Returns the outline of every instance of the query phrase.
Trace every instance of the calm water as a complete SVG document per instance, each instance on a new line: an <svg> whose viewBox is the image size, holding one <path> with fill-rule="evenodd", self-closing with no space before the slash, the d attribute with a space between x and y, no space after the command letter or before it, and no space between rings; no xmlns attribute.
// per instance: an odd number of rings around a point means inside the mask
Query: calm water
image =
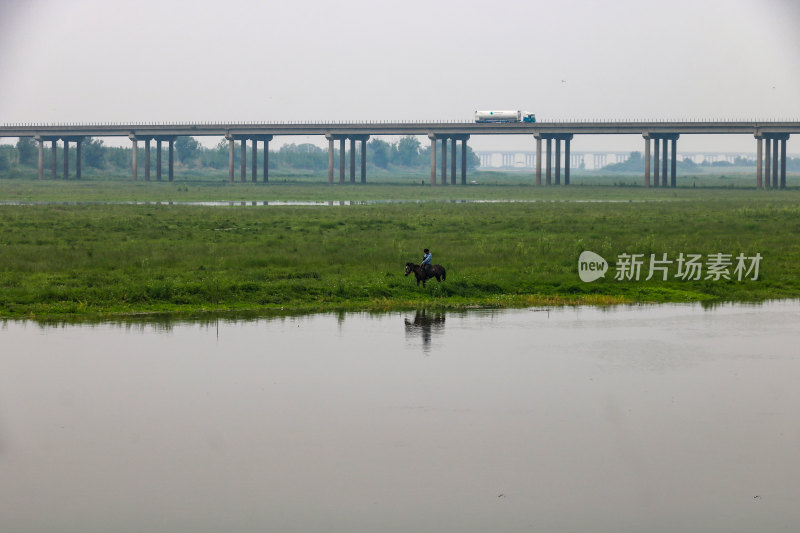
<svg viewBox="0 0 800 533"><path fill-rule="evenodd" d="M589 532L707 532L798 531L800 516L800 302L781 302L757 306L669 306L500 311L451 314L320 315L239 322L42 326L29 322L0 323L0 532L377 532Z"/></svg>

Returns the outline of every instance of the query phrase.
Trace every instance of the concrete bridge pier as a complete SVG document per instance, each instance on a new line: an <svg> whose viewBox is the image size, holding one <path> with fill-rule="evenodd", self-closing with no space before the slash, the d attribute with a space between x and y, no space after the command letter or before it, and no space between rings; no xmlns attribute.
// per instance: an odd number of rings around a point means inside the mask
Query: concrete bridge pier
<svg viewBox="0 0 800 533"><path fill-rule="evenodd" d="M536 155L536 184L541 186L542 182L541 175L542 139L546 140L546 147L545 184L549 186L553 183L552 174L553 155L552 146L553 141L555 141L555 185L561 185L561 142L564 141L565 158L564 165L564 185L569 185L570 181L570 144L574 134L535 134L534 136L537 142Z"/></svg>
<svg viewBox="0 0 800 533"><path fill-rule="evenodd" d="M51 139L51 179L57 179L57 139Z"/></svg>
<svg viewBox="0 0 800 533"><path fill-rule="evenodd" d="M559 137L555 137L555 185L561 185L561 141Z"/></svg>
<svg viewBox="0 0 800 533"><path fill-rule="evenodd" d="M229 154L228 167L228 180L231 184L234 180L234 167L235 151L234 138L229 134L225 136L228 141Z"/></svg>
<svg viewBox="0 0 800 533"><path fill-rule="evenodd" d="M785 190L786 186L786 145L789 135L787 134L780 139L781 146L780 179L780 188Z"/></svg>
<svg viewBox="0 0 800 533"><path fill-rule="evenodd" d="M150 144L152 139L149 137L144 138L145 146L145 181L149 182L151 177L150 160Z"/></svg>
<svg viewBox="0 0 800 533"><path fill-rule="evenodd" d="M677 135L670 139L672 156L671 159L671 187L674 188L677 186L676 172L677 168Z"/></svg>
<svg viewBox="0 0 800 533"><path fill-rule="evenodd" d="M174 148L176 137L172 137L168 139L168 181L172 182L174 178Z"/></svg>
<svg viewBox="0 0 800 533"><path fill-rule="evenodd" d="M660 184L659 174L660 168L660 161L659 157L660 155L661 137L654 137L654 154L653 158L654 174L654 186L659 188Z"/></svg>
<svg viewBox="0 0 800 533"><path fill-rule="evenodd" d="M355 148L356 142L355 138L351 137L349 138L350 144L349 173L350 183L353 184L355 183Z"/></svg>
<svg viewBox="0 0 800 533"><path fill-rule="evenodd" d="M328 141L328 181L329 185L333 185L333 178L334 170L333 172L334 164L334 136L326 133L326 138Z"/></svg>
<svg viewBox="0 0 800 533"><path fill-rule="evenodd" d="M43 170L44 150L43 145L44 141L41 137L37 136L36 139L38 147L38 179L43 181Z"/></svg>
<svg viewBox="0 0 800 533"><path fill-rule="evenodd" d="M340 153L339 168L340 172L339 183L344 185L345 179L345 166L346 154L345 145L346 137L342 136L339 140Z"/></svg>
<svg viewBox="0 0 800 533"><path fill-rule="evenodd" d="M442 156L441 157L441 184L446 186L447 182L447 145L448 137L444 135L441 139Z"/></svg>
<svg viewBox="0 0 800 533"><path fill-rule="evenodd" d="M269 142L273 139L273 135L260 135L254 137L254 143L253 147L254 155L257 151L257 140L263 141L263 183L269 183ZM256 164L257 158L254 156L253 163L253 181L256 182Z"/></svg>
<svg viewBox="0 0 800 533"><path fill-rule="evenodd" d="M681 134L676 133L657 133L643 132L643 137L645 141L644 160L644 186L647 188L651 187L651 140L653 140L652 161L653 178L652 187L676 187L677 183L676 173L677 169L677 141Z"/></svg>
<svg viewBox="0 0 800 533"><path fill-rule="evenodd" d="M160 138L156 138L156 178L158 182L162 181L162 141Z"/></svg>
<svg viewBox="0 0 800 533"><path fill-rule="evenodd" d="M778 139L773 137L772 140L772 156L773 154L772 169L773 174L772 183L772 188L776 190L779 186L779 146Z"/></svg>
<svg viewBox="0 0 800 533"><path fill-rule="evenodd" d="M431 160L430 169L430 184L435 187L437 178L436 174L437 148L437 138L435 134L428 133L428 136L431 142L430 147Z"/></svg>
<svg viewBox="0 0 800 533"><path fill-rule="evenodd" d="M756 176L756 187L759 189L763 188L768 189L784 189L786 186L786 143L790 137L790 133L764 133L756 132L755 136L757 143ZM762 140L764 144L764 156L762 161ZM763 172L763 182L762 179L762 170Z"/></svg>
<svg viewBox="0 0 800 533"><path fill-rule="evenodd" d="M82 179L82 138L80 137L75 138L76 148L76 179Z"/></svg>
<svg viewBox="0 0 800 533"><path fill-rule="evenodd" d="M251 181L256 184L257 178L258 169L257 162L258 142L257 138L253 136L252 141L252 152L251 175Z"/></svg>
<svg viewBox="0 0 800 533"><path fill-rule="evenodd" d="M551 185L552 177L552 137L547 137L546 141L546 185L549 186Z"/></svg>
<svg viewBox="0 0 800 533"><path fill-rule="evenodd" d="M345 164L347 159L346 140L350 140L349 161L349 181L354 184L356 181L356 170L355 172L357 154L356 145L357 140L361 142L360 153L361 166L360 171L360 179L361 183L366 183L366 143L370 135L332 134L326 134L325 136L328 141L328 180L329 184L334 184L335 141L339 140L339 184L345 184Z"/></svg>
<svg viewBox="0 0 800 533"><path fill-rule="evenodd" d="M66 180L69 178L69 142L66 138L63 141L63 179Z"/></svg>
<svg viewBox="0 0 800 533"><path fill-rule="evenodd" d="M168 180L171 182L174 178L174 144L177 137L171 136L157 136L152 138L156 141L156 178L158 182L162 181L163 166L162 161L162 144L165 140L168 144Z"/></svg>
<svg viewBox="0 0 800 533"><path fill-rule="evenodd" d="M467 140L469 139L469 135L465 135L460 137L461 143L461 184L466 186L467 180Z"/></svg>
<svg viewBox="0 0 800 533"><path fill-rule="evenodd" d="M643 137L645 142L644 157L644 162L645 166L644 173L644 185L647 189L651 186L650 179L651 148L651 138L649 133L643 133Z"/></svg>
<svg viewBox="0 0 800 533"><path fill-rule="evenodd" d="M754 136L756 140L756 189L760 191L763 187L762 176L763 137L759 134L755 134Z"/></svg>
<svg viewBox="0 0 800 533"><path fill-rule="evenodd" d="M360 139L361 147L360 151L361 159L361 169L360 179L362 184L366 184L366 162L367 144L368 136L364 136Z"/></svg>
<svg viewBox="0 0 800 533"><path fill-rule="evenodd" d="M451 185L456 185L457 161L457 141L455 137L451 137L450 141L451 145L451 158L450 181Z"/></svg>
<svg viewBox="0 0 800 533"><path fill-rule="evenodd" d="M246 182L247 176L247 143L248 137L240 137L240 147L241 151L240 160L240 178L241 182Z"/></svg>
<svg viewBox="0 0 800 533"><path fill-rule="evenodd" d="M129 137L132 142L132 177L133 181L138 181L138 139L134 133L130 133Z"/></svg>

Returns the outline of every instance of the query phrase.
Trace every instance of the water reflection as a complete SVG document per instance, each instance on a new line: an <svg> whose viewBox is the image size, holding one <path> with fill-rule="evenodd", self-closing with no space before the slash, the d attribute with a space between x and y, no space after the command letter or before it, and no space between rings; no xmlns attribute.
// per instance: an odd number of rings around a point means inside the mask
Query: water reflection
<svg viewBox="0 0 800 533"><path fill-rule="evenodd" d="M800 352L800 302L771 302L759 306L725 305L709 310L699 305L592 307L451 312L339 313L233 320L220 316L82 324L5 321L0 328L0 524L2 533L126 531L171 532L370 531L590 531L600 533L710 531L789 531L800 522L800 462L796 461L800 432Z"/></svg>
<svg viewBox="0 0 800 533"><path fill-rule="evenodd" d="M413 319L404 318L406 338L421 336L423 350L426 354L430 352L432 336L434 332L440 333L443 329L445 324L445 313L429 312L425 310L417 310Z"/></svg>

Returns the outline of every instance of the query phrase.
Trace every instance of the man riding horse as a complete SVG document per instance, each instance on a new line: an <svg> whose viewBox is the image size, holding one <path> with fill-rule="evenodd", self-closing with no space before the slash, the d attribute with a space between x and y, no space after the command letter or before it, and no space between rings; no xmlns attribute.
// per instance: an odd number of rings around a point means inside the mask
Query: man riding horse
<svg viewBox="0 0 800 533"><path fill-rule="evenodd" d="M406 263L405 274L407 276L414 272L418 286L421 281L424 288L427 279L435 278L440 282L446 280L446 270L440 265L432 265L432 253L427 248L425 249L421 265L417 265L411 262Z"/></svg>
<svg viewBox="0 0 800 533"><path fill-rule="evenodd" d="M425 271L427 278L433 277L432 262L432 255L429 249L425 248L421 265Z"/></svg>

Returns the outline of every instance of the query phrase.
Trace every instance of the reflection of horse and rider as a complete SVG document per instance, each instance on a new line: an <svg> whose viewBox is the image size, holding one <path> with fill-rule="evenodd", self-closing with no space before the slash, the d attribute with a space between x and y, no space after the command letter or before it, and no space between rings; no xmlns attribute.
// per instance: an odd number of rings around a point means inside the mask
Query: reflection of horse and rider
<svg viewBox="0 0 800 533"><path fill-rule="evenodd" d="M417 282L417 286L421 282L424 288L427 280L434 277L439 282L446 280L446 271L441 265L437 264L436 265L432 264L432 255L429 249L425 248L421 264L419 265L412 262L406 262L405 275L406 276L413 272L415 275Z"/></svg>

